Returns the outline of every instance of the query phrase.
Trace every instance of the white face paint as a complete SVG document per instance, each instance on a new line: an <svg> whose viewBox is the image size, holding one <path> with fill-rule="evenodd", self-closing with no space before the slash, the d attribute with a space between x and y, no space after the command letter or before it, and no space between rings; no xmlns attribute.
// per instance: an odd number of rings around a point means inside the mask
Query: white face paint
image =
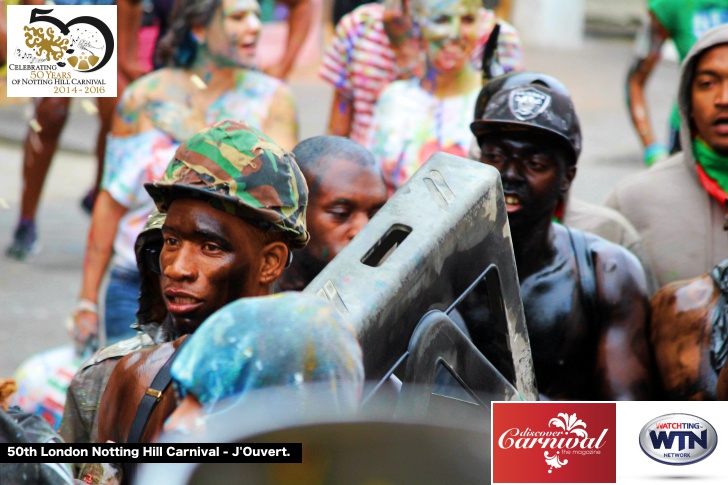
<svg viewBox="0 0 728 485"><path fill-rule="evenodd" d="M221 66L230 67L253 67L255 63L255 48L261 31L260 8L257 0L224 0L209 25L204 28L203 41L208 52Z"/></svg>
<svg viewBox="0 0 728 485"><path fill-rule="evenodd" d="M475 47L483 20L480 0L421 0L419 22L426 51L430 64L437 70L443 72L458 70L464 66Z"/></svg>

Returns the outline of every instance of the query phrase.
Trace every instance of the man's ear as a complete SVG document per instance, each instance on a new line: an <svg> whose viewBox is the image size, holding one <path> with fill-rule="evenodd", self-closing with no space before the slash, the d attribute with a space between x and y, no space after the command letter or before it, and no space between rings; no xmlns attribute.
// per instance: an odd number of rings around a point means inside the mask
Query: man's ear
<svg viewBox="0 0 728 485"><path fill-rule="evenodd" d="M264 285L271 285L280 277L286 266L290 249L285 243L278 241L269 244L262 248L261 253L262 264L259 276L259 282Z"/></svg>
<svg viewBox="0 0 728 485"><path fill-rule="evenodd" d="M570 165L566 167L565 175L562 186L560 190L562 195L567 193L573 181L576 174L577 168L575 165Z"/></svg>

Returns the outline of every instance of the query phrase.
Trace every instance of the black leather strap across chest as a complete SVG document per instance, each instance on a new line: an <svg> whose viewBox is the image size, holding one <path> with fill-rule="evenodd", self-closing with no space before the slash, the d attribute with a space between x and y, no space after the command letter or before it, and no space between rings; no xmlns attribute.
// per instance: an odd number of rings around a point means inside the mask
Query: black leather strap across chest
<svg viewBox="0 0 728 485"><path fill-rule="evenodd" d="M596 270L592 253L589 248L586 236L583 232L566 228L568 232L572 248L575 256L582 302L585 316L588 322L598 325L601 325L598 309L597 298Z"/></svg>
<svg viewBox="0 0 728 485"><path fill-rule="evenodd" d="M139 443L144 434L147 425L151 415L161 398L164 392L169 386L171 382L170 367L180 347L175 350L155 376L150 386L146 391L138 407L126 442L129 443Z"/></svg>

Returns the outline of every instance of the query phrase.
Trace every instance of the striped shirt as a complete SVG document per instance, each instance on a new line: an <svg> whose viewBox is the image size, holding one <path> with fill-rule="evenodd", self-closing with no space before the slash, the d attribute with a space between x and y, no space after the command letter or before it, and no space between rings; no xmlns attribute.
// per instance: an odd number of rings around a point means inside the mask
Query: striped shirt
<svg viewBox="0 0 728 485"><path fill-rule="evenodd" d="M399 72L395 62L395 55L385 31L383 21L384 8L382 4L372 3L360 7L343 17L337 26L334 39L324 55L323 63L319 75L353 103L353 119L349 138L365 145L372 122L374 106L381 92L388 84L397 79L405 79L411 76L410 72ZM523 58L518 35L514 28L500 19L501 28L498 45L500 63L506 72L523 69ZM474 65L480 68L483 48L496 22L496 17L492 11L485 10L487 28L483 32L471 59Z"/></svg>

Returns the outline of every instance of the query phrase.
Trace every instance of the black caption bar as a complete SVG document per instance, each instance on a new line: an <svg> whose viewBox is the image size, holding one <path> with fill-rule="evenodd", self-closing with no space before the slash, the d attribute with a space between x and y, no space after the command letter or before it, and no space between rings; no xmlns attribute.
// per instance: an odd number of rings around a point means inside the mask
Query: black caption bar
<svg viewBox="0 0 728 485"><path fill-rule="evenodd" d="M49 443L42 444L0 444L0 463L44 463L49 462L62 463L66 462L87 463L302 463L302 443L293 443L240 444L230 443L158 444L123 444L119 443L89 444Z"/></svg>

